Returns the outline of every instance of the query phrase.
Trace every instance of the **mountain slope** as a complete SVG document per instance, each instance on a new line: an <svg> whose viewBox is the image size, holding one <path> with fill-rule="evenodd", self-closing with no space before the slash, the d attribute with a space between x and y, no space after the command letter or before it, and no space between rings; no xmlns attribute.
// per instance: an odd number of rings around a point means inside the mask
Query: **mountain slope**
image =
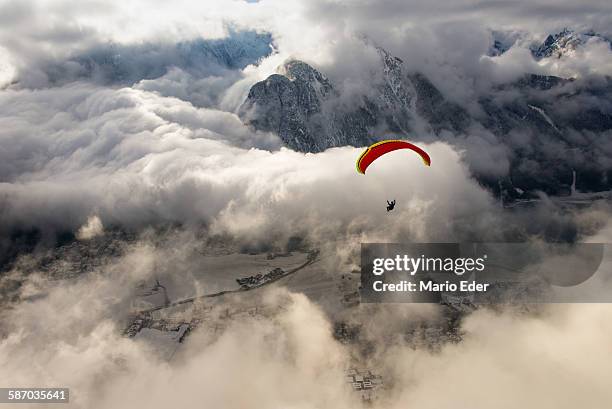
<svg viewBox="0 0 612 409"><path fill-rule="evenodd" d="M106 84L132 84L143 79L149 79L161 77L172 67L177 67L198 76L213 75L229 69L241 69L272 53L272 38L270 34L263 34L252 31L241 31L239 32L230 32L228 37L220 39L196 39L172 44L158 43L148 43L132 45L111 44L102 44L70 57L67 61L49 63L45 71L51 83L61 83L81 79L93 79Z"/></svg>
<svg viewBox="0 0 612 409"><path fill-rule="evenodd" d="M599 35L591 31L582 33L574 31L568 28L566 28L559 33L548 35L547 37L541 45L532 47L532 53L536 59L549 58L560 58L565 55L571 54L579 47L584 46L589 40L603 41L610 44L610 41Z"/></svg>
<svg viewBox="0 0 612 409"><path fill-rule="evenodd" d="M423 116L436 125L431 130L449 129L460 130L467 125L467 115L460 107L445 100L437 89L422 75L409 76L403 72L402 61L382 49L378 49L381 60L381 78L373 84L376 91L371 95L362 95L354 108L347 110L338 103L339 93L333 84L316 69L301 61L290 61L278 68L279 72L254 85L238 113L243 121L257 129L277 133L286 145L299 151L316 152L335 146L361 146L383 138L385 133L405 133L415 129L415 121Z"/></svg>

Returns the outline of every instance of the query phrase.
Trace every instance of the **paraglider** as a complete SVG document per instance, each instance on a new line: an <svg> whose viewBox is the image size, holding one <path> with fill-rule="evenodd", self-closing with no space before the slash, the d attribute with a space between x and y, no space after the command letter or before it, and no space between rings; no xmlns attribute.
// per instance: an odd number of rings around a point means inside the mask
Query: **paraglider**
<svg viewBox="0 0 612 409"><path fill-rule="evenodd" d="M361 154L356 163L357 171L364 175L368 166L380 157L390 152L401 149L408 149L417 153L422 159L426 166L431 166L431 160L428 154L422 149L415 145L405 141L399 140L385 140L373 144L369 147Z"/></svg>
<svg viewBox="0 0 612 409"><path fill-rule="evenodd" d="M421 158L426 166L431 166L431 159L425 151L417 146L408 142L400 140L385 140L373 144L364 151L357 160L356 165L358 173L364 174L369 166L371 164L380 157L390 152L401 149L408 149L417 153ZM390 203L387 199L387 213L395 208L395 198Z"/></svg>

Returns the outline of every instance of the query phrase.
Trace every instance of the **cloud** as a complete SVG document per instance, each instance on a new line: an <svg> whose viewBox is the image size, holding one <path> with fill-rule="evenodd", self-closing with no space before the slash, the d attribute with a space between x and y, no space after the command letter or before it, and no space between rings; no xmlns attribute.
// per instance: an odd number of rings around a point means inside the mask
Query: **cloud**
<svg viewBox="0 0 612 409"><path fill-rule="evenodd" d="M0 188L2 225L5 232L23 228L77 232L93 213L105 227L140 228L161 223L204 224L216 233L228 233L250 239L290 235L294 232L322 236L354 231L391 232L388 236L439 239L457 234L452 224L438 221L474 218L474 226L478 226L484 213L496 215L491 197L472 179L460 156L447 145L440 143L423 146L433 158L434 167L426 168L417 160L404 152L390 154L365 177L354 171L354 161L361 151L357 148L339 148L315 155L280 149L276 136L248 130L234 114L210 108L198 108L187 102L136 87L114 89L83 83L75 83L66 86L37 90L8 90L0 95L0 104L4 113L0 134L5 148L0 153ZM399 205L394 217L412 221L398 224L384 212L385 199L396 198Z"/></svg>
<svg viewBox="0 0 612 409"><path fill-rule="evenodd" d="M604 345L611 328L594 323L610 312L608 305L559 305L544 308L540 315L527 316L508 313L497 314L490 311L483 310L471 315L464 324L465 338L460 344L448 344L438 353L425 353L421 350L401 349L388 351L389 360L401 384L412 386L398 393L397 398L389 407L403 407L407 402L425 408L433 408L448 405L470 405L477 408L485 408L494 405L500 408L509 408L518 406L545 408L551 407L572 408L587 401L590 405L597 406L610 400L612 396L602 382L608 354ZM584 350L598 351L585 357ZM586 372L590 375L585 378L578 375ZM513 393L518 389L524 391L519 395ZM560 394L560 388L566 392Z"/></svg>
<svg viewBox="0 0 612 409"><path fill-rule="evenodd" d="M79 228L75 236L80 240L88 240L97 236L103 235L103 226L101 221L98 216L93 215L88 218L86 223Z"/></svg>
<svg viewBox="0 0 612 409"><path fill-rule="evenodd" d="M49 59L62 61L76 54L116 44L115 54L127 55L146 44L155 45L150 50L160 58L169 55L164 50L171 44L200 38L215 39L227 36L233 28L271 32L283 58L292 57L301 58L322 67L355 67L364 62L359 50L344 58L356 36L364 35L406 61L409 68L430 72L436 84L449 93L462 82L452 81L461 78L478 79L486 72L477 61L491 46L490 29L524 30L541 41L550 32L555 32L566 26L582 29L593 29L605 35L610 35L609 3L599 0L590 0L577 7L567 2L541 0L536 2L488 0L475 5L472 1L444 2L424 5L414 1L401 2L394 0L353 2L318 0L309 2L268 0L255 3L241 1L196 3L184 1L172 5L162 2L103 3L94 1L83 4L65 0L45 2L5 2L2 15L7 16L0 31L0 43L9 50L19 68L29 70L32 84L42 73L34 68ZM454 91L467 96L470 91L469 84L463 89ZM135 58L150 59L152 54L142 53Z"/></svg>
<svg viewBox="0 0 612 409"><path fill-rule="evenodd" d="M595 75L608 76L612 75L612 53L610 50L610 43L596 38L592 38L584 46L576 48L573 52L556 59L545 59L539 63L547 72L565 78L569 78L583 76L593 76Z"/></svg>

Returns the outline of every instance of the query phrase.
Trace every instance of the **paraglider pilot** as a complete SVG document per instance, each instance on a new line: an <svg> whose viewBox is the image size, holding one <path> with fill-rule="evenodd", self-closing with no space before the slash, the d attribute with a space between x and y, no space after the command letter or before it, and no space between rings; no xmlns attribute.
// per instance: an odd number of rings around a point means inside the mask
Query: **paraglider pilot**
<svg viewBox="0 0 612 409"><path fill-rule="evenodd" d="M389 211L393 210L396 202L395 203L395 199L390 202L387 199L387 211Z"/></svg>

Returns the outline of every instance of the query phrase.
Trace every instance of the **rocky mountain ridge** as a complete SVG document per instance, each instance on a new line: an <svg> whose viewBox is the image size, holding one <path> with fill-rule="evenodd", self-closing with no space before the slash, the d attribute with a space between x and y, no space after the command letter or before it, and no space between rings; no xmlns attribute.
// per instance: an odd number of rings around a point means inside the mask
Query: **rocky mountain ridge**
<svg viewBox="0 0 612 409"><path fill-rule="evenodd" d="M288 61L278 69L279 74L274 74L252 87L246 100L240 108L239 113L243 121L257 129L277 133L286 145L298 151L317 152L336 146L360 146L381 139L374 131L381 134L410 132L422 123L421 117L426 117L432 125L432 130L448 127L457 130L467 126L467 116L460 107L446 100L427 78L421 74L408 75L404 72L402 60L379 48L382 65L381 78L373 85L376 91L370 95L362 95L356 107L348 111L338 103L339 91L326 76L305 62L294 60Z"/></svg>
<svg viewBox="0 0 612 409"><path fill-rule="evenodd" d="M610 45L610 40L592 31L581 32L577 32L568 28L564 28L561 32L548 35L544 42L538 46L534 45L531 49L532 53L536 59L549 58L549 57L560 58L575 51L578 47L583 46L589 41L593 39L606 42Z"/></svg>

